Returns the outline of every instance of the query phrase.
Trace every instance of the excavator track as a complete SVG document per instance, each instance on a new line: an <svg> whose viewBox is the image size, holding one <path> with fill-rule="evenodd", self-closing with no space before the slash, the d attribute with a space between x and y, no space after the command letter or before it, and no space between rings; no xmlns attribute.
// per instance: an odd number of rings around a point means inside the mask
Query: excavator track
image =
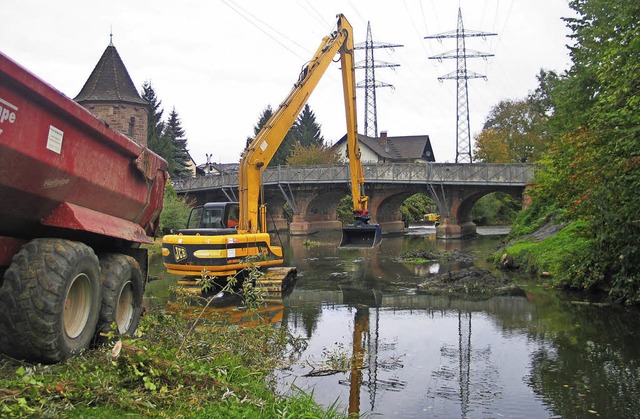
<svg viewBox="0 0 640 419"><path fill-rule="evenodd" d="M280 297L292 288L295 283L297 272L297 268L293 267L270 267L256 280L255 287L265 295L267 299L275 297ZM193 277L184 277L178 281L178 284L183 290L195 295L202 295L202 290L201 286Z"/></svg>
<svg viewBox="0 0 640 419"><path fill-rule="evenodd" d="M280 295L286 293L295 283L297 272L297 268L293 267L273 267L267 269L264 275L257 279L256 282L255 287L264 293L268 294L270 296Z"/></svg>

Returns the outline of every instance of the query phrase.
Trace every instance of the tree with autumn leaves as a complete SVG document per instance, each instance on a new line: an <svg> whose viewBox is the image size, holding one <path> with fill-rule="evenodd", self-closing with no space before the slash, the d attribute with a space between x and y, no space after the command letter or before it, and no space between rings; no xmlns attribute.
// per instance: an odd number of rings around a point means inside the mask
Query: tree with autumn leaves
<svg viewBox="0 0 640 419"><path fill-rule="evenodd" d="M493 107L486 119L481 133L476 137L474 150L475 160L487 163L528 163L538 161L550 145L551 139L549 128L549 117L553 110L548 100L548 90L550 81L557 79L556 74L542 69L538 75L539 87L526 98L522 100L503 100Z"/></svg>

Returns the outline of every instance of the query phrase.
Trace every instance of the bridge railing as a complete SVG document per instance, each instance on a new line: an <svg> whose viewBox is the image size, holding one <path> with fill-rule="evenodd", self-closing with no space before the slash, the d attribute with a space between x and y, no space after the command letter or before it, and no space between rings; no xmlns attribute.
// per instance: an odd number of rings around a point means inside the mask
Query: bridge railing
<svg viewBox="0 0 640 419"><path fill-rule="evenodd" d="M469 164L441 163L392 163L390 164L363 164L363 171L366 183L415 183L438 184L515 185L523 186L532 181L536 170L536 164L491 164L479 163ZM305 184L350 182L348 164L334 165L302 166L278 166L266 169L263 173L262 179L264 185L283 184ZM186 192L209 189L221 189L238 187L238 173L225 173L218 175L208 175L172 180L176 192Z"/></svg>

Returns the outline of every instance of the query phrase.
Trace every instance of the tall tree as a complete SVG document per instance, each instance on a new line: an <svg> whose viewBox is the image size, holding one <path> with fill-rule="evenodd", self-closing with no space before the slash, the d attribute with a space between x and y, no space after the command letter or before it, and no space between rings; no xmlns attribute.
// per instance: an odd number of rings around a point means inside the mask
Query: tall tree
<svg viewBox="0 0 640 419"><path fill-rule="evenodd" d="M304 147L308 147L314 145L321 148L324 144L324 139L321 133L321 127L316 121L315 114L306 103L301 113L299 114L293 127L293 139Z"/></svg>
<svg viewBox="0 0 640 419"><path fill-rule="evenodd" d="M149 103L147 126L147 144L150 149L161 156L169 162L172 158L174 152L172 143L168 141L163 135L165 127L163 120L163 110L161 107L162 102L158 98L154 89L149 81L145 81L142 88L141 97Z"/></svg>
<svg viewBox="0 0 640 419"><path fill-rule="evenodd" d="M146 80L142 87L141 97L149 103L148 121L147 119L148 128L147 131L149 140L153 139L157 140L161 135L164 129L163 116L164 111L161 107L162 101L158 99L155 91L152 86L150 81Z"/></svg>
<svg viewBox="0 0 640 419"><path fill-rule="evenodd" d="M255 138L260 131L266 124L273 114L273 110L269 104L262 112L256 124L253 129L254 132L252 137L247 137L245 146L245 150Z"/></svg>
<svg viewBox="0 0 640 419"><path fill-rule="evenodd" d="M191 157L188 152L187 145L187 140L185 136L185 132L183 128L178 114L175 108L173 108L165 125L165 128L162 136L166 141L171 143L173 147L171 159L169 162L169 172L172 177L182 177L191 176L192 173L189 167L191 163Z"/></svg>

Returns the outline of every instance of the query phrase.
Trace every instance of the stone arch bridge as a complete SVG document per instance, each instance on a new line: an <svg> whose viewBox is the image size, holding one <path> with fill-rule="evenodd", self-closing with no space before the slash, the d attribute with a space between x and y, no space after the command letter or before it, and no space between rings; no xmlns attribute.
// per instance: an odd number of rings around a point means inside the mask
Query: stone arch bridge
<svg viewBox="0 0 640 419"><path fill-rule="evenodd" d="M404 226L400 212L400 206L407 198L417 193L422 193L431 197L437 204L442 221L437 230L438 238L462 238L475 234L476 227L471 218L471 209L482 196L494 192L503 192L523 198L525 189L531 185L536 168L534 164L512 164L394 163L390 164L364 164L365 190L370 199L369 208L373 223L380 224L384 234L403 232ZM263 171L263 197L268 206L270 228L287 229L294 235L312 234L319 231L341 230L342 224L337 218L337 208L340 200L351 193L348 164L335 165L303 166L279 166ZM175 180L173 184L179 195L186 195L199 204L212 201L237 201L238 173L230 173ZM283 215L283 206L287 202L295 214L289 225Z"/></svg>

